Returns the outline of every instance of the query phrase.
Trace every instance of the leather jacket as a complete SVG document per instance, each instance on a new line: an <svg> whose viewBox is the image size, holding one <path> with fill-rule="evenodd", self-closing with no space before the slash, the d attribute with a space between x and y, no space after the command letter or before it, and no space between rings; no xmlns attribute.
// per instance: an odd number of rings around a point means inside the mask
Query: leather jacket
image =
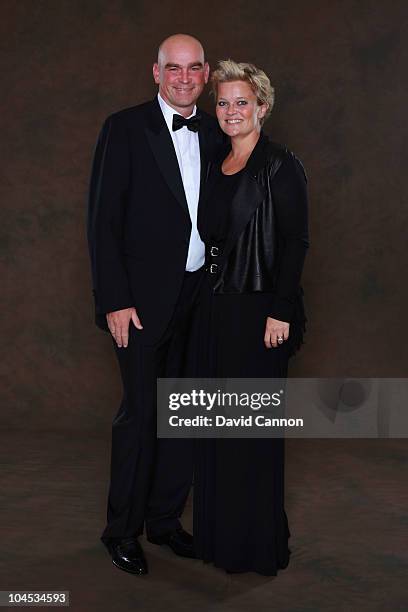
<svg viewBox="0 0 408 612"><path fill-rule="evenodd" d="M284 146L271 142L262 131L260 137L248 160L231 204L228 232L222 252L207 245L206 269L217 275L214 286L214 294L237 294L259 292L271 293L270 316L279 320L291 322L298 320L304 328L303 292L299 282L306 251L309 245L308 237L307 218L306 173L300 160ZM293 227L288 227L283 231L279 222L279 203L275 201L273 193L274 178L282 164L288 158L293 167L293 180L298 186L300 195L295 204L294 214L290 216L294 223ZM212 164L221 162L227 155L229 149L225 149L220 157L209 164L207 172L207 180L211 172ZM203 197L203 210L207 198L211 197L210 189ZM282 278L282 274L287 274L291 278ZM292 186L292 179L288 188Z"/></svg>

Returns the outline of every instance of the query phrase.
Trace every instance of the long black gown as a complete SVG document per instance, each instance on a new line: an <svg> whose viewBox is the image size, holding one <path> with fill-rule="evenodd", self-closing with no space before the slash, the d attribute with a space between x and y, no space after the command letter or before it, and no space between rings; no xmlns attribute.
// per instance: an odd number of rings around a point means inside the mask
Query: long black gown
<svg viewBox="0 0 408 612"><path fill-rule="evenodd" d="M278 570L287 567L289 559L288 539L290 535L284 504L284 442L283 438L269 439L229 439L197 439L194 484L194 529L196 557L232 572L254 571L263 575L276 575ZM290 328L290 340L276 348L267 349L263 342L266 320L270 303L270 295L263 293L218 295L213 293L214 275L206 273L200 292L198 325L200 338L200 375L208 377L221 377L286 378L288 358L301 345L305 314L299 313ZM228 216L231 200L245 169L233 175L223 175L220 164L215 166L209 179L214 182L200 228L200 234L206 245L217 245L222 248L228 232ZM278 171L273 187L276 202L285 190L290 173L284 167Z"/></svg>

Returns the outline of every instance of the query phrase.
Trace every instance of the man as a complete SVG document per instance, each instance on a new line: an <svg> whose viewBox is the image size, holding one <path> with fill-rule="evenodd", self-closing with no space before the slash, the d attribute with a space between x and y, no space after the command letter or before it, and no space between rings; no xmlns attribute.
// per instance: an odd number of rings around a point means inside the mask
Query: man
<svg viewBox="0 0 408 612"><path fill-rule="evenodd" d="M137 537L143 533L144 523L148 540L156 544L166 544L178 555L193 557L192 536L183 530L179 521L191 485L192 473L192 440L156 439L156 378L186 376L184 358L187 348L191 315L203 269L204 247L197 230L197 211L200 189L208 160L222 143L222 137L215 119L196 108L196 102L208 80L209 70L201 43L191 36L178 34L167 38L160 46L153 74L160 91L154 100L113 114L106 119L97 142L91 178L88 224L88 237L91 261L97 324L112 334L124 389L123 399L112 426L111 478L106 527L101 538L108 549L116 566L131 573L144 574L148 571L146 560Z"/></svg>

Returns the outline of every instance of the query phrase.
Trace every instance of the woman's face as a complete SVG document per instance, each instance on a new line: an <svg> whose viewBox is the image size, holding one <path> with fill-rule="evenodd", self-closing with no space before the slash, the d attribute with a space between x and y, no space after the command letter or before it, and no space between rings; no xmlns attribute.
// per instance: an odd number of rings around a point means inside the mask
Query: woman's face
<svg viewBox="0 0 408 612"><path fill-rule="evenodd" d="M243 81L234 81L218 83L216 113L221 129L230 137L247 135L254 131L259 132L261 126L260 119L264 116L267 109L267 104L259 105L256 96L247 82Z"/></svg>

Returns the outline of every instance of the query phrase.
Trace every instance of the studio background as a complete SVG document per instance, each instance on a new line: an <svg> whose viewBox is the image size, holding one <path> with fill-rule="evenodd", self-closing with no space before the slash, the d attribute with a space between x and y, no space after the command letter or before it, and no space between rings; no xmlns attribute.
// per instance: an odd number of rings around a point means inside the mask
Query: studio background
<svg viewBox="0 0 408 612"><path fill-rule="evenodd" d="M94 430L108 426L120 395L118 374L109 337L94 327L90 272L85 233L87 190L93 149L101 124L108 114L154 97L156 89L150 72L161 39L179 30L196 36L203 42L212 68L221 57L253 62L265 70L276 89L276 103L265 129L273 140L286 144L303 160L309 179L311 242L303 278L308 318L306 344L291 365L291 376L405 376L408 359L408 331L404 323L407 300L406 257L407 214L406 195L407 130L406 126L408 54L402 25L406 17L406 2L339 1L201 2L188 3L137 1L3 1L1 22L2 70L2 191L1 255L2 265L1 320L4 345L2 399L3 416L10 427ZM212 113L214 105L207 87L200 104Z"/></svg>
<svg viewBox="0 0 408 612"><path fill-rule="evenodd" d="M146 582L115 569L99 540L105 520L109 473L111 421L118 409L121 393L119 373L110 338L94 325L93 300L86 237L87 191L93 151L102 123L108 114L151 98L156 94L151 72L159 43L171 33L186 32L202 40L211 66L224 58L253 62L267 72L276 90L276 105L264 128L273 140L287 145L302 160L309 178L310 242L303 278L308 321L305 345L289 366L291 377L405 377L408 360L407 298L407 94L408 54L407 9L405 0L306 0L160 2L128 0L0 0L0 34L2 89L0 105L1 138L0 301L2 345L0 400L3 427L0 442L2 548L0 552L0 588L70 590L72 610L162 611L173 608L181 612L247 612L251 609L286 612L406 609L406 440L287 440L285 476L286 505L291 531L291 564L275 580L251 574L230 575L195 560L184 560L143 540L151 571ZM191 499L182 520L186 528L192 530ZM214 105L206 90L199 103L212 113Z"/></svg>

